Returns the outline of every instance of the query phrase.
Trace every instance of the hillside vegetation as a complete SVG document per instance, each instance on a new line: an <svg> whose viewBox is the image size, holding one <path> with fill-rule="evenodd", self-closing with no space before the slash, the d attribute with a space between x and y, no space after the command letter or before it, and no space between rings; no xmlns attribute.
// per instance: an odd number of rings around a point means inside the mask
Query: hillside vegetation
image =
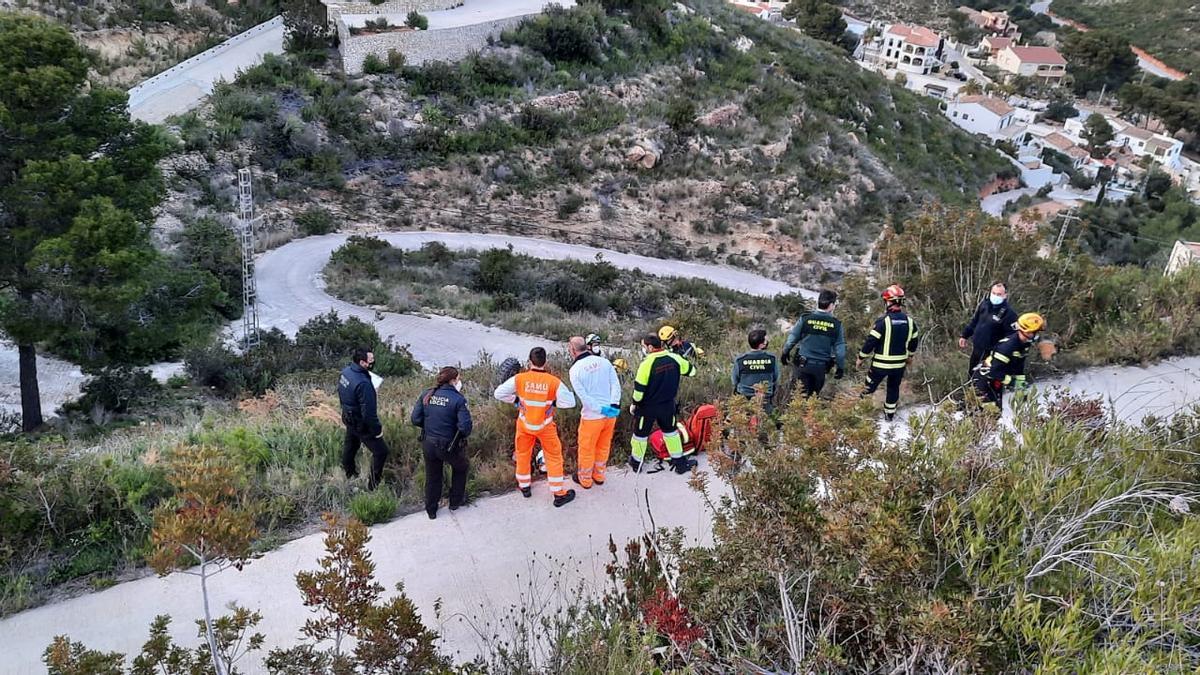
<svg viewBox="0 0 1200 675"><path fill-rule="evenodd" d="M41 15L67 28L93 55L97 81L111 86L128 87L267 19L279 13L279 2L272 0L215 1L198 3L163 0L102 0L94 2L75 2L68 0L0 0L0 11L15 10Z"/></svg>
<svg viewBox="0 0 1200 675"><path fill-rule="evenodd" d="M1139 0L1054 0L1052 8L1056 15L1078 21L1093 29L1110 29L1123 35L1133 44L1142 48L1172 66L1191 73L1200 72L1200 12L1193 0L1166 0L1150 3Z"/></svg>
<svg viewBox="0 0 1200 675"><path fill-rule="evenodd" d="M300 201L320 199L345 222L404 228L512 229L605 244L664 256L705 258L810 280L826 272L844 272L866 253L884 225L929 200L971 203L985 181L1014 169L998 155L949 124L932 103L859 69L837 49L736 12L715 0L700 0L688 8L651 2L632 16L615 2L554 11L525 23L463 63L407 67L399 57L367 63L373 75L352 79L313 72L289 59L273 58L216 92L208 109L178 120L190 153L176 160L190 179L177 183L180 202L199 201L202 208L229 208L232 159L247 153L263 172L275 228L289 228Z"/></svg>

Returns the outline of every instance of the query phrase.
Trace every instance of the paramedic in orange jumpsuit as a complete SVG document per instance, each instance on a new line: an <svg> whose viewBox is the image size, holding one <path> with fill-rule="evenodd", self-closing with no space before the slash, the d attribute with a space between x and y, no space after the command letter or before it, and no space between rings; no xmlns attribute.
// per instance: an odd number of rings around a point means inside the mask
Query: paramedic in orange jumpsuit
<svg viewBox="0 0 1200 675"><path fill-rule="evenodd" d="M565 489L562 447L554 417L555 408L571 408L576 404L575 397L564 383L546 370L547 356L544 348L536 347L529 354L529 368L502 383L494 392L495 399L509 403L516 402L519 410L515 436L515 476L522 494L527 498L532 496L531 455L535 442L540 441L546 462L547 480L556 507L560 507L574 500L575 491Z"/></svg>

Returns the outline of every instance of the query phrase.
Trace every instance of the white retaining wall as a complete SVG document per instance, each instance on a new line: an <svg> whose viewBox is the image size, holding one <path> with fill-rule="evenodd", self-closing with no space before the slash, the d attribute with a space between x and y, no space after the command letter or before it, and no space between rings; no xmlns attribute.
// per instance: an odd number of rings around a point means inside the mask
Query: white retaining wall
<svg viewBox="0 0 1200 675"><path fill-rule="evenodd" d="M339 24L340 48L344 71L348 74L361 74L363 67L363 62L369 54L374 54L386 62L388 52L393 50L402 53L409 65L420 65L428 61L457 61L486 45L489 36L497 36L503 31L516 25L531 14L453 28L421 31L395 31L383 33L353 36L344 31L344 24Z"/></svg>

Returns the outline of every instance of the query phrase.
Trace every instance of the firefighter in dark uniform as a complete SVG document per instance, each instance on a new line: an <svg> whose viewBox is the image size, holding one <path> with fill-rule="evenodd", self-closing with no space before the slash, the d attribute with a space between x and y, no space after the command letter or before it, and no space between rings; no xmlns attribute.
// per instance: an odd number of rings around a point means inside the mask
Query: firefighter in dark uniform
<svg viewBox="0 0 1200 675"><path fill-rule="evenodd" d="M459 371L454 367L448 366L440 369L433 387L422 392L413 408L410 419L411 423L422 430L420 438L425 461L425 509L430 519L435 519L442 493L444 465L449 464L452 470L449 498L449 509L455 511L466 503L466 486L469 464L466 454L466 440L471 433L473 425L466 399L461 393L462 384Z"/></svg>
<svg viewBox="0 0 1200 675"><path fill-rule="evenodd" d="M1025 364L1029 349L1045 326L1044 318L1038 313L1025 313L1014 324L1015 332L1000 341L989 355L978 365L973 373L972 381L977 392L983 401L993 403L1002 410L1003 389L1010 386L1017 391L1023 391L1027 386L1025 371Z"/></svg>
<svg viewBox="0 0 1200 675"><path fill-rule="evenodd" d="M791 330L781 353L781 362L785 365L793 363L793 382L800 381L802 395L809 397L820 393L825 383L828 372L836 366L835 379L840 379L844 375L846 344L843 325L832 313L837 303L837 294L831 290L822 290L818 297L818 309L802 316ZM797 351L795 358L790 355L794 347Z"/></svg>
<svg viewBox="0 0 1200 675"><path fill-rule="evenodd" d="M969 364L968 375L972 376L977 365L993 350L1000 340L1008 336L1013 331L1012 327L1019 317L1009 304L1006 286L1003 282L997 282L992 285L989 296L980 303L970 321L964 327L959 338L959 348L966 349L969 340L972 347Z"/></svg>
<svg viewBox="0 0 1200 675"><path fill-rule="evenodd" d="M883 290L882 297L887 307L886 314L878 319L864 342L855 366L860 368L864 359L869 360L869 369L866 384L861 397L871 396L885 379L886 385L884 412L888 421L893 420L898 407L900 385L906 369L919 343L919 332L916 324L903 310L904 290L898 285L892 285Z"/></svg>
<svg viewBox="0 0 1200 675"><path fill-rule="evenodd" d="M371 473L368 482L368 489L374 490L381 480L384 464L390 452L382 437L383 429L378 416L376 393L370 374L375 362L374 353L364 348L359 348L352 353L352 363L342 370L339 378L338 393L345 432L342 459L343 470L348 478L358 477L357 454L363 444L372 452Z"/></svg>
<svg viewBox="0 0 1200 675"><path fill-rule="evenodd" d="M776 356L766 351L768 343L765 330L756 329L749 332L748 341L751 350L733 359L732 382L737 394L751 399L762 396L763 409L769 416L774 410L774 398L779 378Z"/></svg>

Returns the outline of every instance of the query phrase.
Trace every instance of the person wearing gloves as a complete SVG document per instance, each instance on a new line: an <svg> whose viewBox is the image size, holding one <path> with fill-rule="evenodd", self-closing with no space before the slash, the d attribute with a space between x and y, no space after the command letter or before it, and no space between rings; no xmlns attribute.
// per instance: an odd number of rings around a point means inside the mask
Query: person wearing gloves
<svg viewBox="0 0 1200 675"><path fill-rule="evenodd" d="M547 480L555 508L563 506L575 499L575 491L565 489L562 447L554 417L555 408L572 408L576 403L574 395L557 377L547 372L547 354L543 347L535 347L529 353L529 369L506 380L495 389L495 399L508 403L516 403L519 411L515 431L515 477L522 494L527 498L532 496L531 456L535 443L540 442L546 461Z"/></svg>
<svg viewBox="0 0 1200 675"><path fill-rule="evenodd" d="M452 512L466 503L466 484L469 465L466 455L466 440L472 432L472 421L465 397L461 393L462 382L457 368L448 366L440 369L433 387L422 392L411 413L411 423L422 430L421 441L425 462L425 509L430 519L435 519L443 487L443 465L450 464L452 471L449 506Z"/></svg>
<svg viewBox="0 0 1200 675"><path fill-rule="evenodd" d="M801 394L805 397L817 396L824 387L828 372L836 367L835 380L843 377L845 370L846 345L844 329L840 320L833 315L837 302L837 293L831 290L822 290L818 297L818 309L802 315L791 330L784 344L780 359L783 365L793 364L792 383L799 382Z"/></svg>
<svg viewBox="0 0 1200 675"><path fill-rule="evenodd" d="M571 478L584 489L590 489L594 485L603 485L606 479L605 473L621 399L621 388L615 367L606 359L601 356L581 337L571 337L568 344L569 352L574 360L569 372L569 380L576 396L581 404L581 415L578 433L578 468Z"/></svg>

